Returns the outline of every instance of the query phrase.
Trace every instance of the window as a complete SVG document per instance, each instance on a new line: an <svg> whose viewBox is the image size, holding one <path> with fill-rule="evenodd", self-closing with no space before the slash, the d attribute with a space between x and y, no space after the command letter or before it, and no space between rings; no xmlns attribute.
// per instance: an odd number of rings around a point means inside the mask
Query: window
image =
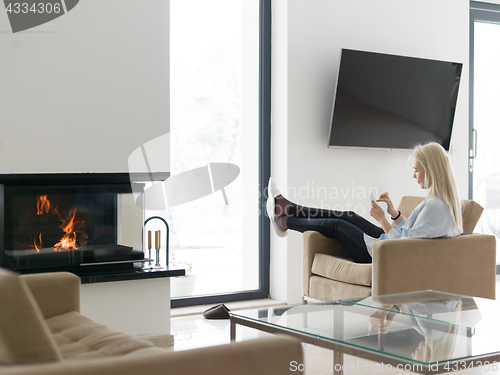
<svg viewBox="0 0 500 375"><path fill-rule="evenodd" d="M270 1L251 0L170 0L170 96L171 100L170 145L170 178L186 173L208 173L214 192L167 209L159 215L166 218L170 228L170 266L187 270L190 277L171 279L172 307L268 297L269 225L264 223L262 184L269 176L269 137L262 136L269 128L269 96L268 73L264 68L270 64L269 48L270 32ZM216 179L221 173L226 181L218 187ZM159 212L150 212L147 216L156 216ZM262 52L265 45L268 52Z"/></svg>
<svg viewBox="0 0 500 375"><path fill-rule="evenodd" d="M484 211L476 229L477 232L493 234L500 239L500 196L498 192L500 188L500 151L497 145L497 141L500 137L500 109L498 105L500 101L500 94L498 90L500 83L500 52L497 47L500 36L500 5L471 2L471 35L470 42L471 46L470 117L470 138L471 146L470 169L470 183L469 196L483 206ZM500 263L500 252L497 252L497 264Z"/></svg>

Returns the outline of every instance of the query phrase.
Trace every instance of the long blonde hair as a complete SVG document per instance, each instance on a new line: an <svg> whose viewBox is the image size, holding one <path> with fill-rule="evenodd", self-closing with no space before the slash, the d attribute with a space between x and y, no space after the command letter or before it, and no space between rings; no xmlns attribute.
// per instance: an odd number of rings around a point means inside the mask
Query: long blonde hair
<svg viewBox="0 0 500 375"><path fill-rule="evenodd" d="M425 171L425 187L429 190L429 194L431 198L439 197L445 204L451 215L457 229L463 233L462 212L462 207L452 167L446 152L442 146L435 142L431 142L426 144L415 147L413 154L414 158L421 164Z"/></svg>
<svg viewBox="0 0 500 375"><path fill-rule="evenodd" d="M425 340L425 344L423 354L423 362L432 362L443 361L453 359L454 353L459 335L459 329L460 325L458 324L460 320L462 308L462 300L459 300L453 311L453 315L450 322L441 324L441 326L444 330L442 337L436 340L428 337Z"/></svg>

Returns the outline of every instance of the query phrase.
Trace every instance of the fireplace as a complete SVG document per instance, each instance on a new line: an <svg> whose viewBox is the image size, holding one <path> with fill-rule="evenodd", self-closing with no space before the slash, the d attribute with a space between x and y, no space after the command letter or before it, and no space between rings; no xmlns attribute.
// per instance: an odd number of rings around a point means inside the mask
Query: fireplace
<svg viewBox="0 0 500 375"><path fill-rule="evenodd" d="M136 264L145 261L142 243L142 226L144 222L144 211L137 207L133 199L129 174L52 174L50 175L4 175L0 177L0 266L24 273L44 272L65 270L82 275L131 269ZM142 187L134 186L135 192Z"/></svg>

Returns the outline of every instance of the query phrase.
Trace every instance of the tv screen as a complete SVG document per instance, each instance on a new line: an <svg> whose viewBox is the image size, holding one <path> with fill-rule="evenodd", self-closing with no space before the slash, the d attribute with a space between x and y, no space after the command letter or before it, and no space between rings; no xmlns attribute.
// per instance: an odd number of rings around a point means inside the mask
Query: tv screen
<svg viewBox="0 0 500 375"><path fill-rule="evenodd" d="M456 104L462 67L461 63L450 62L361 51L342 49L340 66L333 109L329 146L365 147L395 149L410 149L418 144L434 141L449 149Z"/></svg>

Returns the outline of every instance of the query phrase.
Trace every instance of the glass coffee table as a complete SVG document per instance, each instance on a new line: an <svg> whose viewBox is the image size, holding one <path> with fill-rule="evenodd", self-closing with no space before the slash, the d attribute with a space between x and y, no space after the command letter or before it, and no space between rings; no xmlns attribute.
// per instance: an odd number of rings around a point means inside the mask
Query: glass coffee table
<svg viewBox="0 0 500 375"><path fill-rule="evenodd" d="M364 361L344 365L343 355L348 354L359 358L378 362L379 369L410 371L425 374L436 374L480 367L498 374L500 358L500 304L494 300L433 291L414 292L310 304L230 312L230 324L231 340L236 340L236 324L271 333L291 335L303 342L333 350L332 373L340 375L345 369L349 372L373 369L376 373L378 369ZM304 364L291 364L291 371L304 368Z"/></svg>

